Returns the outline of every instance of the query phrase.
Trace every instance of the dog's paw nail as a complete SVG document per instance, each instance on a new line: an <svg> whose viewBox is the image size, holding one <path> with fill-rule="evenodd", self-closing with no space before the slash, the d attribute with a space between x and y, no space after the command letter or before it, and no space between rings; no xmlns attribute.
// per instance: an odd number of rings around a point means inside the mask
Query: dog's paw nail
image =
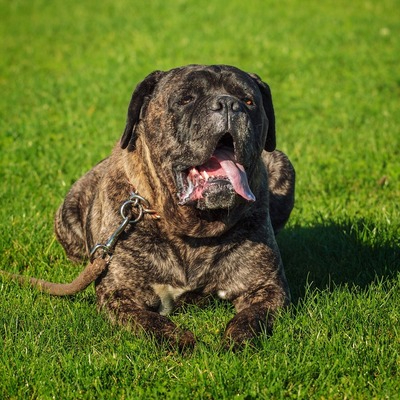
<svg viewBox="0 0 400 400"><path fill-rule="evenodd" d="M195 346L196 342L194 335L189 331L184 331L182 335L178 338L177 343L179 350L184 352L192 350Z"/></svg>

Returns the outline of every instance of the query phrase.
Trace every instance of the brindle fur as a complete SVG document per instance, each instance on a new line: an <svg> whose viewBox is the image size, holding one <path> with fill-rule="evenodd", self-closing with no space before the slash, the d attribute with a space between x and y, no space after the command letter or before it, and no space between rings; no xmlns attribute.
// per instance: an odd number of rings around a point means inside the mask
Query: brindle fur
<svg viewBox="0 0 400 400"><path fill-rule="evenodd" d="M160 339L181 347L192 346L195 341L193 334L176 326L165 314L187 298L217 295L234 303L237 314L227 325L224 337L235 344L242 344L263 331L270 332L276 311L289 303L289 291L275 235L286 223L294 203L294 170L288 158L275 148L275 119L269 87L256 76L228 66L204 66L192 65L165 72L155 71L138 85L132 96L124 135L109 157L101 162L74 184L56 215L55 230L58 239L72 260L83 260L96 243L104 243L121 223L119 208L135 188L162 217L157 221L147 216L134 227L129 227L120 237L108 267L95 281L98 306L106 311L112 320L136 331L143 329ZM236 195L226 200L211 199L215 204L179 205L174 171L203 163L210 157L217 143L227 130L232 135L235 145L235 154L246 170L251 188L257 199L253 204ZM243 104L245 96L253 96L254 106L247 108ZM231 102L240 105L239 111L232 111ZM185 96L193 99L187 104L181 99ZM223 110L214 104L223 102Z"/></svg>

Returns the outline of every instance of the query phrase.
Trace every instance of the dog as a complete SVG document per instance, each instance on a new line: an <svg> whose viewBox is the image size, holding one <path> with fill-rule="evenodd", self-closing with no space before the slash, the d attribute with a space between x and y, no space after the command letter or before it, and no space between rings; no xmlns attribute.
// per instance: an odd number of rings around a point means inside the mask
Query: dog
<svg viewBox="0 0 400 400"><path fill-rule="evenodd" d="M74 184L56 214L55 233L70 259L78 262L91 256L92 260L81 276L85 287L95 281L98 308L106 311L112 321L125 326L134 332L144 330L159 340L181 348L191 347L196 343L193 333L177 326L166 316L182 303L196 301L211 295L231 301L237 313L227 325L224 335L226 342L240 346L264 332L271 333L277 311L290 303L290 294L275 236L287 221L294 205L295 171L287 156L276 149L274 110L269 86L256 75L225 65L189 65L164 72L156 71L147 76L134 90L129 106L125 130L109 157L102 161ZM97 272L90 271L98 259L104 260ZM44 282L33 279L31 283L46 291ZM72 294L68 291L64 293L48 289L52 294Z"/></svg>

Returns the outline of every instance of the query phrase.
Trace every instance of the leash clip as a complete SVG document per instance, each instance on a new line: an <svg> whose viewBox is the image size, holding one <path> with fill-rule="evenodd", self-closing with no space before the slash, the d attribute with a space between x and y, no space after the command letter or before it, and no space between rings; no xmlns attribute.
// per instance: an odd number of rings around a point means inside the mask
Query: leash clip
<svg viewBox="0 0 400 400"><path fill-rule="evenodd" d="M144 214L150 214L152 218L159 219L160 217L155 211L150 209L150 204L146 199L134 192L132 192L129 199L124 202L120 208L120 213L123 220L121 224L107 240L105 244L97 244L90 250L90 262L94 261L97 251L102 249L103 253L100 257L104 259L108 257L107 262L111 260L114 248L120 236L125 230L128 224L134 225L140 221L144 216ZM136 218L131 219L134 214L133 211L133 207L138 210Z"/></svg>

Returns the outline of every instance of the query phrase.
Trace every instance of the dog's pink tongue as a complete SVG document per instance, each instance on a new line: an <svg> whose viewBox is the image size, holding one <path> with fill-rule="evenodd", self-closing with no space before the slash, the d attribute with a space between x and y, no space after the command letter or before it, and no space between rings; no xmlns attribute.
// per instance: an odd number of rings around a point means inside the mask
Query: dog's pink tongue
<svg viewBox="0 0 400 400"><path fill-rule="evenodd" d="M246 173L243 166L230 160L224 160L220 162L220 163L226 173L236 192L245 199L251 201L255 201L256 199L249 186Z"/></svg>
<svg viewBox="0 0 400 400"><path fill-rule="evenodd" d="M236 193L248 201L255 201L256 199L249 186L247 176L244 167L240 164L236 162L233 152L229 149L223 148L219 148L214 153L209 162L203 166L205 171L210 175L226 175L230 181Z"/></svg>

